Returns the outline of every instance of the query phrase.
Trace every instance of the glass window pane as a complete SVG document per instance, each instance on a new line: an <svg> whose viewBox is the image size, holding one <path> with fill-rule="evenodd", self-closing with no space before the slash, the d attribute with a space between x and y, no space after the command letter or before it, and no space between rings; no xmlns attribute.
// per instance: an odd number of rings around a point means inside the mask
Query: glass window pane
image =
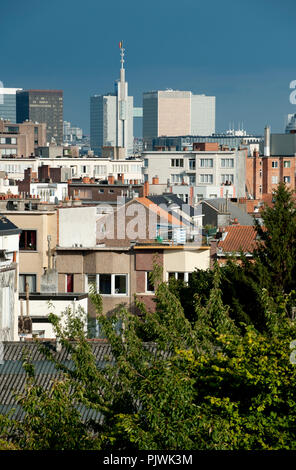
<svg viewBox="0 0 296 470"><path fill-rule="evenodd" d="M126 275L115 275L115 294L126 294L127 292L127 282Z"/></svg>
<svg viewBox="0 0 296 470"><path fill-rule="evenodd" d="M99 279L99 292L102 294L111 294L111 275L109 274L100 274Z"/></svg>
<svg viewBox="0 0 296 470"><path fill-rule="evenodd" d="M150 276L150 272L146 272L146 292L154 292L154 286L151 280Z"/></svg>
<svg viewBox="0 0 296 470"><path fill-rule="evenodd" d="M88 282L88 292L90 292L90 286L93 285L94 285L96 289L96 275L94 274L88 274L88 278L87 276Z"/></svg>

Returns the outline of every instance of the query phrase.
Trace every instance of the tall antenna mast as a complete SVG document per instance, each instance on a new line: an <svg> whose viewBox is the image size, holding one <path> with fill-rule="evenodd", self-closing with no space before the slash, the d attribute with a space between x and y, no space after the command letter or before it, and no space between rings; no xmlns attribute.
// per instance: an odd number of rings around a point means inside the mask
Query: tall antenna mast
<svg viewBox="0 0 296 470"><path fill-rule="evenodd" d="M120 59L121 65L121 69L125 68L124 67L124 55L125 49L123 47L123 41L121 41L119 42L119 46L121 53L121 61Z"/></svg>

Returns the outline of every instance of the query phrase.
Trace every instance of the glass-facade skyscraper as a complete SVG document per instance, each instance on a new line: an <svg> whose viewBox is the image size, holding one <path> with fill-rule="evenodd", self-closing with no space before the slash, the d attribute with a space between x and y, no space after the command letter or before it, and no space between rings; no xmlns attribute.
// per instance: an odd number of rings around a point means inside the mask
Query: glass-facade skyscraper
<svg viewBox="0 0 296 470"><path fill-rule="evenodd" d="M5 120L9 120L12 123L16 123L16 92L23 89L19 88L8 88L0 87L0 118Z"/></svg>
<svg viewBox="0 0 296 470"><path fill-rule="evenodd" d="M18 91L16 94L16 107L17 111L16 113L17 123L21 123L27 120L40 123L46 123L47 127L47 140L49 143L54 142L59 146L63 143L63 90L28 90L26 91Z"/></svg>

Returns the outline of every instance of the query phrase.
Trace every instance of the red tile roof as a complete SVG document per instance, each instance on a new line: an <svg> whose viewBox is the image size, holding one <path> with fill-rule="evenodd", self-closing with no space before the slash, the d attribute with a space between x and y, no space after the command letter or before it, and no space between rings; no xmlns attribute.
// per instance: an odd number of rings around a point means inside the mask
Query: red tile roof
<svg viewBox="0 0 296 470"><path fill-rule="evenodd" d="M245 253L252 253L256 245L256 236L257 234L253 226L237 225L234 225L225 227L225 231L226 235L224 239L219 241L216 247L222 249L224 253L230 253L243 251Z"/></svg>

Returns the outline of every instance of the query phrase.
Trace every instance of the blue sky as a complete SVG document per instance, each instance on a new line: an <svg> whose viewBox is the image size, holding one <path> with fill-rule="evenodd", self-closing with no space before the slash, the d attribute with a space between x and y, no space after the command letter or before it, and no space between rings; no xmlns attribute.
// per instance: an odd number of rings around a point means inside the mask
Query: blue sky
<svg viewBox="0 0 296 470"><path fill-rule="evenodd" d="M32 0L9 2L2 3L0 13L0 41L1 49L0 80L8 87L64 89L64 119L89 131L89 98L91 94L113 91L114 82L119 76L120 59L118 43L123 38L126 51L126 76L129 83L129 93L134 96L135 105L141 106L143 91L171 88L216 96L216 130L222 131L228 128L230 120L236 125L241 121L249 132L262 133L265 125L270 123L272 132L283 132L286 114L296 112L296 106L289 102L289 83L296 78L295 50L296 36L296 0L206 0L128 0L124 1L112 0L54 0L48 1ZM136 135L140 133L139 124L136 128Z"/></svg>

